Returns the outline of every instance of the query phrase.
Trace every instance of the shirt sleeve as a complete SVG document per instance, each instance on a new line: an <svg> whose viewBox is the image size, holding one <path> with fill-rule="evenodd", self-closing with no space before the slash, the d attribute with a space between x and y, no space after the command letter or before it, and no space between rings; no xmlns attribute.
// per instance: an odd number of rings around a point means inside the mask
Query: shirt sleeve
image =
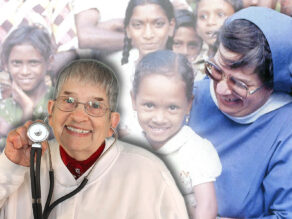
<svg viewBox="0 0 292 219"><path fill-rule="evenodd" d="M2 212L3 210L2 208L5 203L5 202L13 192L17 190L19 187L24 181L24 177L26 173L29 169L28 167L25 167L15 164L9 160L6 156L4 152L0 155L0 208Z"/></svg>
<svg viewBox="0 0 292 219"><path fill-rule="evenodd" d="M288 218L292 218L292 170L291 172L292 164L292 136L290 136L284 140L280 143L271 160L265 177L262 186L264 193L264 198L265 212L269 212L269 214L262 214L259 218L273 219Z"/></svg>
<svg viewBox="0 0 292 219"><path fill-rule="evenodd" d="M200 141L194 141L194 145L189 145L187 146L191 149L189 150L194 152L190 153L189 154L188 161L190 169L190 176L192 180L192 186L195 186L203 183L215 181L217 177L221 174L222 168L220 160L217 152L213 145L209 141L205 139L201 139Z"/></svg>
<svg viewBox="0 0 292 219"><path fill-rule="evenodd" d="M72 1L72 5L73 13L76 14L77 14L83 11L90 9L95 9L99 10L99 9L102 5L102 1L98 0L93 1L91 0L74 0Z"/></svg>

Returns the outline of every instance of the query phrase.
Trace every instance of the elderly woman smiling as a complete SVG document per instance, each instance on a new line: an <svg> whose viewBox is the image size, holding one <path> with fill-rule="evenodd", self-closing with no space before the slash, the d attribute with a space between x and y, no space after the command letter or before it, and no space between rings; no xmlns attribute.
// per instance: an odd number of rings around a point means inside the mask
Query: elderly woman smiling
<svg viewBox="0 0 292 219"><path fill-rule="evenodd" d="M109 218L113 219L128 218L188 218L184 202L169 172L160 160L145 150L115 140L111 137L119 121L119 114L116 110L117 104L118 84L114 73L107 67L101 63L93 60L79 60L72 63L61 72L56 86L55 99L48 102L49 123L53 130L56 139L43 144L43 148L50 147L53 166L55 170L55 183L52 201L57 199L71 192L79 186L86 175L88 182L82 190L72 197L58 204L51 212L49 218ZM29 181L29 152L31 148L31 144L26 135L27 129L32 122L30 121L23 126L11 131L8 136L4 153L0 157L0 218L32 218L31 199ZM49 155L47 151L43 154L41 169L42 204L46 202L49 186Z"/></svg>

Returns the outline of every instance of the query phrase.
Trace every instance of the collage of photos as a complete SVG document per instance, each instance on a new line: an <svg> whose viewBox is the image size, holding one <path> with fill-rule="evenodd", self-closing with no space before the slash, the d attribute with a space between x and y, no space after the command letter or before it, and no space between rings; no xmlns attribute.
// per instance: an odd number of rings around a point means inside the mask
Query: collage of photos
<svg viewBox="0 0 292 219"><path fill-rule="evenodd" d="M288 0L61 0L0 0L0 219L85 219L249 219L292 219L292 115L292 10L292 1Z"/></svg>

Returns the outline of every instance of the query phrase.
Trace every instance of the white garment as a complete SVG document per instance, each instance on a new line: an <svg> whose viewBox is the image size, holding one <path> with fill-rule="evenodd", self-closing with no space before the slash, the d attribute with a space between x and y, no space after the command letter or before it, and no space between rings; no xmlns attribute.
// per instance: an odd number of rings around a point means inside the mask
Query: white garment
<svg viewBox="0 0 292 219"><path fill-rule="evenodd" d="M222 169L219 157L216 150L211 143L207 140L202 138L198 135L188 126L183 126L182 129L165 144L158 150L156 152L160 154L162 158L171 171L179 186L182 192L185 197L187 203L192 206L195 206L195 202L193 190L193 187L202 183L211 182L215 181L217 177L221 174Z"/></svg>
<svg viewBox="0 0 292 219"><path fill-rule="evenodd" d="M56 206L51 213L49 218L71 219L75 218L86 219L96 218L105 219L145 219L156 218L163 219L188 218L184 202L169 172L160 160L147 151L137 147L118 141L99 159L90 176L87 184L79 193L67 200ZM20 166L13 163L3 153L0 157L0 218L17 219L32 219L32 213L29 168ZM53 165L55 173L55 184L53 196L53 201L70 192L76 188L87 174L89 170L86 173L76 180L64 164L60 156L59 145L55 140L49 142L51 148ZM41 171L42 205L44 206L47 197L49 184L48 168L48 153L46 152L42 158ZM114 139L110 139L106 141L106 150Z"/></svg>

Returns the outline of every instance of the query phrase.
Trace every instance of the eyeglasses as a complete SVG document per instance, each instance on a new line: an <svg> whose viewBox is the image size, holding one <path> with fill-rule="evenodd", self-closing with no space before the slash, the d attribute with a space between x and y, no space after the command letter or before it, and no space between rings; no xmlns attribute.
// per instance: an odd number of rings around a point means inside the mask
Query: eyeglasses
<svg viewBox="0 0 292 219"><path fill-rule="evenodd" d="M110 108L109 109L106 105L95 99L89 101L85 103L79 102L77 98L68 96L59 96L56 100L55 98L55 103L58 109L65 112L72 112L76 109L79 104L83 104L84 106L85 112L89 115L95 117L100 117L104 115Z"/></svg>
<svg viewBox="0 0 292 219"><path fill-rule="evenodd" d="M227 84L230 90L241 99L246 99L247 95L251 95L255 93L265 86L265 84L255 89L250 91L248 86L243 82L235 78L231 75L227 75L215 64L209 60L208 60L206 61L205 62L205 73L213 80L217 82L218 82L226 78Z"/></svg>

